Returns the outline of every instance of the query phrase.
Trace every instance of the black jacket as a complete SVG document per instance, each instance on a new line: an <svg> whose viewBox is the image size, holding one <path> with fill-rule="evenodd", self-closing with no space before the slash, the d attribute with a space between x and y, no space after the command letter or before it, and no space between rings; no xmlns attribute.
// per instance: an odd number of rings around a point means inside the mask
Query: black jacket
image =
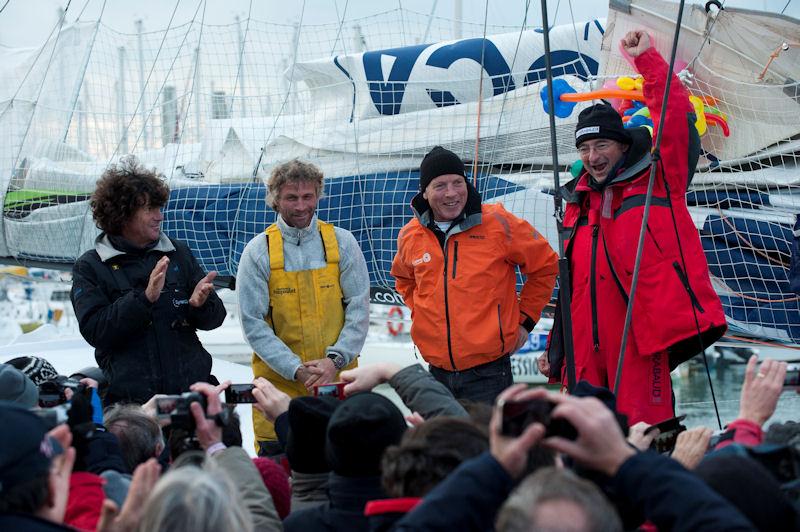
<svg viewBox="0 0 800 532"><path fill-rule="evenodd" d="M347 478L331 473L328 486L329 492L329 502L321 505L292 512L283 522L285 532L326 531L368 532L370 528L369 522L363 511L368 501L379 499L383 499L387 496L381 487L380 477Z"/></svg>
<svg viewBox="0 0 800 532"><path fill-rule="evenodd" d="M683 468L678 462L651 452L637 454L626 460L610 483L617 495L643 511L644 515L660 530L689 531L751 531L755 528L740 512L697 477ZM484 454L465 462L427 495L421 504L395 524L393 531L440 530L479 531L492 530L496 514L514 486L513 480L489 453Z"/></svg>
<svg viewBox="0 0 800 532"><path fill-rule="evenodd" d="M139 252L126 252L116 249L104 233L97 238L95 249L84 253L74 264L71 298L83 337L95 348L95 358L110 381L108 392L104 399L106 404L122 400L144 402L156 393L174 394L186 391L192 383L210 379L211 357L198 340L196 329L209 330L218 327L224 320L226 313L222 301L213 292L201 308L193 308L188 303L195 286L205 275L185 244L168 238L162 234L155 247ZM144 294L151 271L164 254L170 258L165 284L160 297L155 303L149 303Z"/></svg>

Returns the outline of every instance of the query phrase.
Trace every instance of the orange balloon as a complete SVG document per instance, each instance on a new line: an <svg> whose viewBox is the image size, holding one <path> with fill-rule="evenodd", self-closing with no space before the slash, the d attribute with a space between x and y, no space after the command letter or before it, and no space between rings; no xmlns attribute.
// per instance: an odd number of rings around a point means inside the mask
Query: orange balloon
<svg viewBox="0 0 800 532"><path fill-rule="evenodd" d="M604 99L619 98L628 100L645 101L645 99L642 91L631 91L611 88L613 89L602 89L581 93L569 93L560 95L560 100L568 102L580 102L598 99Z"/></svg>

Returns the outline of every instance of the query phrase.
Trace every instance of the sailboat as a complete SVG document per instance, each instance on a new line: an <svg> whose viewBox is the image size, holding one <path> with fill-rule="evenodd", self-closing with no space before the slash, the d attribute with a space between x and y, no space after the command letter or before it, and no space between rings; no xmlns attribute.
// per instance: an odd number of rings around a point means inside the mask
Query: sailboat
<svg viewBox="0 0 800 532"><path fill-rule="evenodd" d="M485 202L502 202L507 209L528 220L556 247L558 236L553 215L553 174L547 114L541 100L545 61L541 27L464 24L461 37L453 39L451 20L399 8L372 16L346 19L327 25L282 25L248 18L231 25L215 25L198 11L190 23L149 32L122 33L96 21L69 22L64 16L43 46L30 50L0 50L0 192L3 202L0 254L6 262L67 269L98 235L87 204L97 178L109 163L131 154L163 174L171 189L163 229L171 236L187 242L205 270L216 270L232 289L243 245L275 219L266 205L263 180L275 165L298 156L319 165L327 177L319 216L354 233L368 261L377 324L382 327L392 306L401 308L400 319L408 319L388 274L399 229L410 217L409 201L417 189L419 160L433 145L442 145L460 154ZM724 8L713 2L686 8L677 55L682 80L701 103L697 113L705 118L701 160L687 197L730 328L725 344L757 347L800 358L800 220L800 174L797 167L800 150L800 21L787 16L745 9ZM655 0L611 1L607 17L549 28L553 74L579 93L599 92L634 73L615 45L628 29L645 28L662 55L668 56L676 19L677 4ZM579 111L593 102L590 98L556 121L557 150L564 166L554 169L566 180L576 155L571 136ZM550 321L547 314L513 363L519 380L540 380L532 354L539 352ZM378 351L396 349L411 362L419 359L406 335L380 342Z"/></svg>

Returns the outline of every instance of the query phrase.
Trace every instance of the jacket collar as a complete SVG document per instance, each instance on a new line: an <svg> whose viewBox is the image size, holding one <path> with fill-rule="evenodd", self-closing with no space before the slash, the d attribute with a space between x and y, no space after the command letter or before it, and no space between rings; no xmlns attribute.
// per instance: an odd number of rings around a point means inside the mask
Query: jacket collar
<svg viewBox="0 0 800 532"><path fill-rule="evenodd" d="M315 213L307 228L297 228L287 224L280 214L278 214L276 221L284 241L290 244L299 245L305 241L308 241L312 236L318 232L317 216Z"/></svg>
<svg viewBox="0 0 800 532"><path fill-rule="evenodd" d="M466 180L468 193L466 204L464 210L460 216L452 222L457 225L460 231L466 230L481 223L481 196L472 184ZM423 192L418 192L411 201L411 209L421 225L430 228L434 227L435 223L430 205L427 200L423 197Z"/></svg>
<svg viewBox="0 0 800 532"><path fill-rule="evenodd" d="M636 127L628 130L632 138L632 142L625 156L625 166L620 173L611 179L606 186L610 186L630 181L651 165L652 161L651 153L652 141L649 130L643 127ZM585 169L580 176L570 181L561 187L562 196L567 202L574 203L578 202L580 193L593 190L589 182L590 175Z"/></svg>
<svg viewBox="0 0 800 532"><path fill-rule="evenodd" d="M334 473L330 473L328 491L331 507L343 510L351 509L363 513L366 502L372 500L385 498L386 496L381 484L381 480L379 476L366 477L345 477Z"/></svg>
<svg viewBox="0 0 800 532"><path fill-rule="evenodd" d="M95 250L103 263L115 257L127 254L126 252L115 248L104 231L95 240ZM175 248L170 239L162 232L159 233L159 238L155 246L149 249L153 251L160 251L166 253L173 252Z"/></svg>

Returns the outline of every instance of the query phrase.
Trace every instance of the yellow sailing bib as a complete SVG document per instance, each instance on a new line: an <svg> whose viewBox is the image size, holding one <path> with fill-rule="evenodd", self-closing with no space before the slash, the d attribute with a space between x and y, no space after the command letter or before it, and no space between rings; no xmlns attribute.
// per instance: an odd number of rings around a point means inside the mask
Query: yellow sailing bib
<svg viewBox="0 0 800 532"><path fill-rule="evenodd" d="M339 250L333 224L317 221L322 240L327 266L318 269L297 271L285 271L284 266L283 237L276 223L266 229L270 264L270 276L269 283L270 303L267 315L264 319L276 335L304 362L326 357L325 348L336 343L344 323L343 296L339 280ZM264 377L279 389L294 398L310 394L302 383L284 379L254 353L251 361L255 377ZM273 425L257 410L253 408L253 420L256 440L273 441L277 439ZM355 359L346 369L358 366Z"/></svg>

